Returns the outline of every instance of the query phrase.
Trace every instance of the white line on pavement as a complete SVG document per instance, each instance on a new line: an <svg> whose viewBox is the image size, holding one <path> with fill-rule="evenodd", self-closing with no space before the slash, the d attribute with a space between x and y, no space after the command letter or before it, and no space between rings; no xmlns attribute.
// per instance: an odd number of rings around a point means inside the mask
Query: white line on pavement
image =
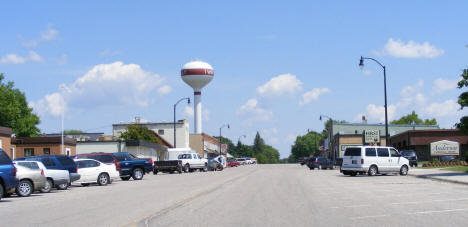
<svg viewBox="0 0 468 227"><path fill-rule="evenodd" d="M393 205L397 205L414 204L428 203L437 202L441 202L458 201L463 201L468 200L468 198L462 198L460 199L451 199L435 200L421 201L409 202L393 203L390 204Z"/></svg>
<svg viewBox="0 0 468 227"><path fill-rule="evenodd" d="M416 212L413 214L424 214L439 213L454 212L463 211L467 211L468 209L468 208L463 208L465 209L457 209L443 210L427 211Z"/></svg>

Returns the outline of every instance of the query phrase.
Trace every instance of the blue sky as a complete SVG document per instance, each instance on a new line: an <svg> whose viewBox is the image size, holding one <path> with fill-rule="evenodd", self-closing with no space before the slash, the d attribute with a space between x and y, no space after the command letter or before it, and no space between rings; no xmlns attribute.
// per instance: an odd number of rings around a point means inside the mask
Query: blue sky
<svg viewBox="0 0 468 227"><path fill-rule="evenodd" d="M326 3L307 1L146 1L130 2L94 1L75 3L55 1L30 2L26 1L2 4L0 47L0 71L25 93L30 104L41 117L40 129L44 132L60 132L60 111L66 110L65 128L110 133L112 123L127 122L137 116L150 121L172 121L172 105L182 97L193 97L193 91L180 79L180 68L187 62L197 58L210 63L215 71L215 78L203 91L204 122L202 130L211 135L218 135L221 124L230 123L231 129L223 129L223 134L235 141L243 134L248 135L242 142L251 143L257 131L285 157L289 155L295 136L306 133L307 129L323 130L323 122L319 122L319 115L324 114L337 119L357 122L363 114L373 123L383 122L383 80L381 68L369 60L362 71L358 66L360 55L374 57L387 66L389 111L391 120L415 110L423 118L436 118L442 127L451 128L466 111L458 111L457 97L461 91L455 87L462 69L467 67L468 21L464 17L468 3L461 1L392 1L387 3L371 1L330 1ZM178 117L193 120L189 106L178 104Z"/></svg>

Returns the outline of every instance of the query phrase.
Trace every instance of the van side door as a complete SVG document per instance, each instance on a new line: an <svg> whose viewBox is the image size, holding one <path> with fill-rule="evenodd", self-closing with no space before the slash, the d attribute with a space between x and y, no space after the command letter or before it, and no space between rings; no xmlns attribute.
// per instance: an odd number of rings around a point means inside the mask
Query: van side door
<svg viewBox="0 0 468 227"><path fill-rule="evenodd" d="M377 148L377 163L379 172L386 172L390 171L391 168L390 167L391 161L388 148Z"/></svg>
<svg viewBox="0 0 468 227"><path fill-rule="evenodd" d="M390 148L390 152L391 166L391 171L394 172L398 172L400 169L400 164L401 156L396 149L392 148Z"/></svg>

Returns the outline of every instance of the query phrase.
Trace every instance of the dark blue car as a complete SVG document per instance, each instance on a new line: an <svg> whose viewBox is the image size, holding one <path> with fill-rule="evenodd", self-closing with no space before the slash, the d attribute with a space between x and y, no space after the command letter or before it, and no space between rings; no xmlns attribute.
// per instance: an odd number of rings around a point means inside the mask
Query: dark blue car
<svg viewBox="0 0 468 227"><path fill-rule="evenodd" d="M4 193L17 186L19 182L17 178L16 177L16 168L7 154L0 148L0 200L4 195Z"/></svg>
<svg viewBox="0 0 468 227"><path fill-rule="evenodd" d="M43 155L39 156L31 156L14 159L19 161L23 160L28 161L39 161L41 162L49 169L68 170L70 175L70 182L76 181L76 180L80 179L80 175L77 172L77 167L74 161L70 157L63 155ZM63 190L67 188L69 184L62 184L58 186L58 188Z"/></svg>

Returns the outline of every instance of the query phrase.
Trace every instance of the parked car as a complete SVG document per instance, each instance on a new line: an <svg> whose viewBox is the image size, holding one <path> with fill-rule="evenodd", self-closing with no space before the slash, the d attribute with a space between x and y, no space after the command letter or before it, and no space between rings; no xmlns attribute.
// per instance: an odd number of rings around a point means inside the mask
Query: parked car
<svg viewBox="0 0 468 227"><path fill-rule="evenodd" d="M245 160L246 160L246 164L253 164L253 162L251 158L250 157L246 157Z"/></svg>
<svg viewBox="0 0 468 227"><path fill-rule="evenodd" d="M340 171L345 175L355 176L359 173L367 173L370 177L380 173L400 173L400 175L407 175L409 167L409 160L401 156L397 150L392 147L370 146L355 146L346 148L343 159L343 163Z"/></svg>
<svg viewBox="0 0 468 227"><path fill-rule="evenodd" d="M176 171L177 172L180 174L183 170L183 165L181 160L169 160L167 161L154 161L153 174L155 175L159 172L165 172L172 173Z"/></svg>
<svg viewBox="0 0 468 227"><path fill-rule="evenodd" d="M76 159L93 159L106 164L114 164L116 168L120 175L120 164L116 157L111 153L91 153L89 154L80 154L73 157L74 161Z"/></svg>
<svg viewBox="0 0 468 227"><path fill-rule="evenodd" d="M200 154L194 153L184 153L186 154L181 154L178 156L178 160L181 160L183 166L184 172L188 172L191 171L198 169L205 172L208 170L208 160L204 158L201 158Z"/></svg>
<svg viewBox="0 0 468 227"><path fill-rule="evenodd" d="M401 156L402 156L409 160L409 163L410 167L414 167L413 166L417 167L418 165L417 160L418 162L418 159L415 151L413 150L401 150L400 152Z"/></svg>
<svg viewBox="0 0 468 227"><path fill-rule="evenodd" d="M236 160L241 164L239 165L243 165L247 164L246 159L244 158L237 158Z"/></svg>
<svg viewBox="0 0 468 227"><path fill-rule="evenodd" d="M46 176L46 181L44 186L45 187L41 188L41 192L46 193L51 191L53 187L58 188L59 185L64 184L68 185L70 182L69 173L67 170L63 170L49 169L41 162L37 161L14 161L14 164L17 165L26 167L34 169L41 169L44 173L45 178Z"/></svg>
<svg viewBox="0 0 468 227"><path fill-rule="evenodd" d="M0 148L0 200L3 198L6 193L13 189L14 190L20 181L16 178L17 170L16 168L7 154Z"/></svg>
<svg viewBox="0 0 468 227"><path fill-rule="evenodd" d="M241 164L235 159L231 159L227 161L228 163L228 167L237 167Z"/></svg>
<svg viewBox="0 0 468 227"><path fill-rule="evenodd" d="M112 181L119 178L119 173L116 169L115 164L106 164L93 159L75 159L75 162L78 168L78 172L81 176L81 178L75 182L79 183L84 186L88 186L89 184L96 183L102 186L112 183Z"/></svg>
<svg viewBox="0 0 468 227"><path fill-rule="evenodd" d="M125 181L129 180L131 176L135 180L142 180L145 173L149 173L153 171L153 163L151 159L140 159L131 154L127 152L118 152L113 154L119 163L120 169L120 178Z"/></svg>
<svg viewBox="0 0 468 227"><path fill-rule="evenodd" d="M75 163L72 158L69 157L64 155L43 155L39 156L31 156L19 158L18 158L14 160L21 161L38 161L42 162L47 169L51 169L66 170L69 172L69 176L70 182L73 182L79 179L80 179L80 176L77 172L77 167ZM61 190L65 190L68 188L69 184L60 184L57 188Z"/></svg>
<svg viewBox="0 0 468 227"><path fill-rule="evenodd" d="M451 161L456 159L458 157L456 156L440 156L440 161L445 162Z"/></svg>
<svg viewBox="0 0 468 227"><path fill-rule="evenodd" d="M44 171L40 169L38 165L30 165L27 167L19 165L14 165L17 169L17 176L19 183L15 189L11 189L8 193L13 193L13 190L19 196L23 197L27 197L31 195L35 191L39 191L45 186L46 182L46 178L44 175Z"/></svg>
<svg viewBox="0 0 468 227"><path fill-rule="evenodd" d="M315 168L320 169L333 169L334 167L333 161L328 158L322 157L312 157L307 160L307 166L308 166L310 170L314 170Z"/></svg>
<svg viewBox="0 0 468 227"><path fill-rule="evenodd" d="M208 158L208 170L213 171L222 171L224 168L222 164L217 157L210 157L212 158ZM228 162L229 164L229 161Z"/></svg>

